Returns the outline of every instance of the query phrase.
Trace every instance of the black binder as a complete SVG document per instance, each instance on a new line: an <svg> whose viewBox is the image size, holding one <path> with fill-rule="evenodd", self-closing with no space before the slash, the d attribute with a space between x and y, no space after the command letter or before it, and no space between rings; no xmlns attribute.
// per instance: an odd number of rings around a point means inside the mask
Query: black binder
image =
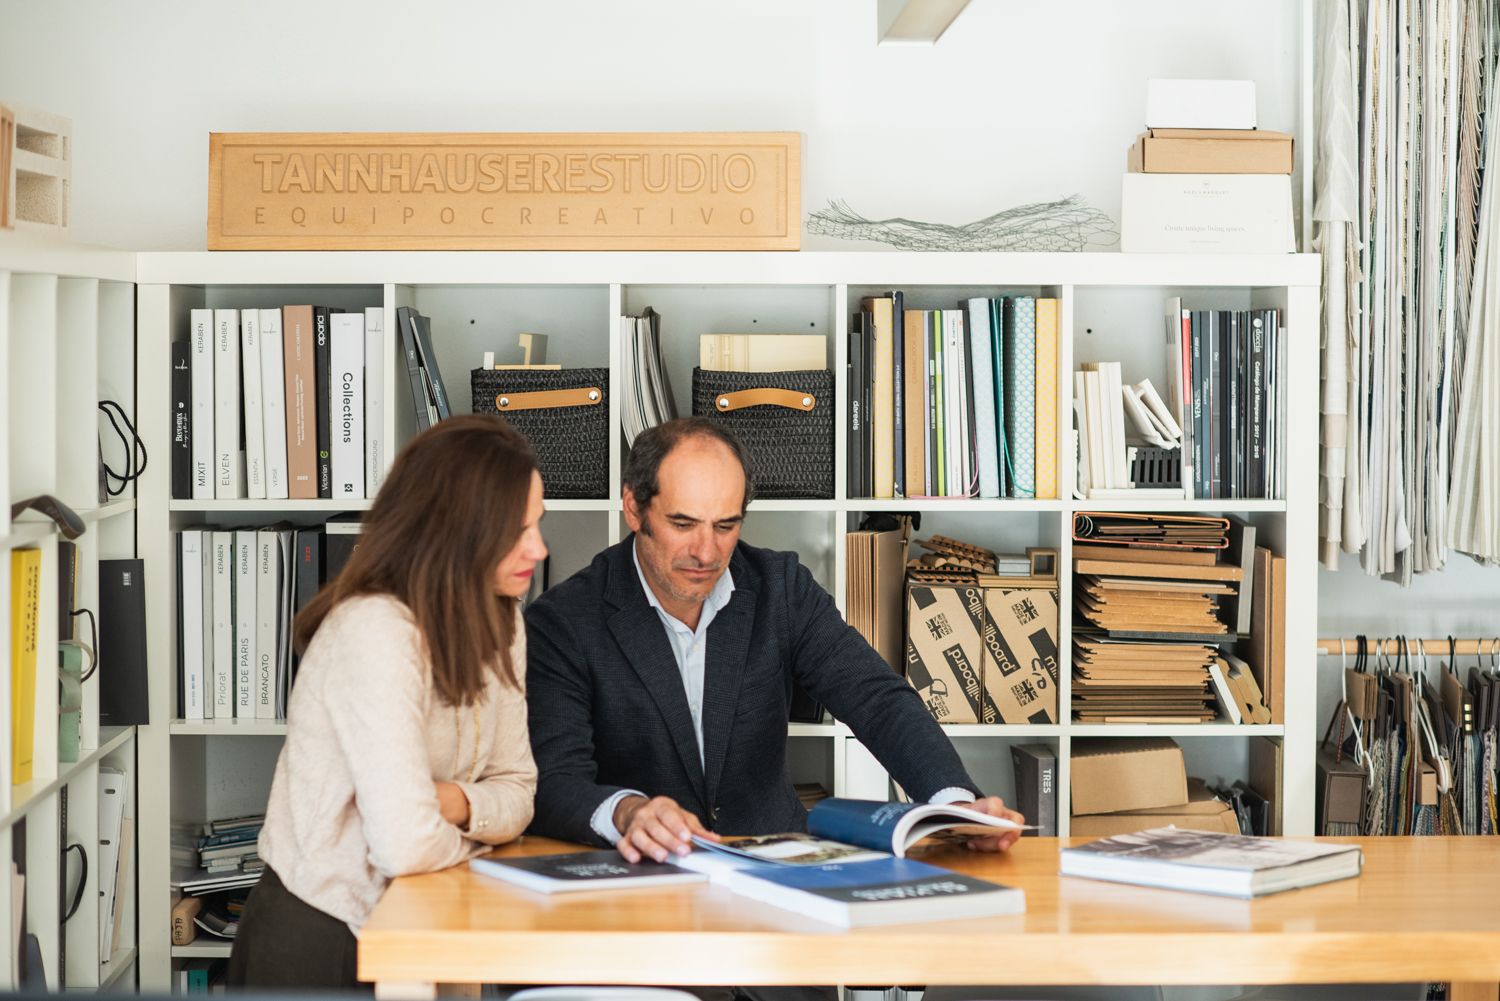
<svg viewBox="0 0 1500 1001"><path fill-rule="evenodd" d="M144 564L140 558L99 560L99 668L100 724L104 726L143 725L149 724Z"/></svg>

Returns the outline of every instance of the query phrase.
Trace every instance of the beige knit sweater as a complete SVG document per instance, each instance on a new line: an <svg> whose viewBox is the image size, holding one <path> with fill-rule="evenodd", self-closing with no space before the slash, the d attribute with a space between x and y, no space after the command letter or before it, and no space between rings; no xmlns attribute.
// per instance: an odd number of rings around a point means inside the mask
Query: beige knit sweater
<svg viewBox="0 0 1500 1001"><path fill-rule="evenodd" d="M289 702L287 735L275 772L258 851L295 897L344 921L357 933L393 877L447 868L520 835L532 817L536 772L529 743L524 692L504 687L493 674L479 704L461 709L441 703L429 681L430 668L413 619L405 605L390 596L362 596L342 602L325 618L301 661ZM438 780L457 782L470 800L470 820L463 830L442 819L433 783ZM512 663L523 679L526 663L524 630L518 617Z"/></svg>

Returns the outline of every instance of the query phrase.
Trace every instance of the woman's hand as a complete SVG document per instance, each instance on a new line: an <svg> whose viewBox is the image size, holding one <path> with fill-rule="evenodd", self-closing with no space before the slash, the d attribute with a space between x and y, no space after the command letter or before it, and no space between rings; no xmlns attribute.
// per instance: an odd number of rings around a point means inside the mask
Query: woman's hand
<svg viewBox="0 0 1500 1001"><path fill-rule="evenodd" d="M470 806L466 795L460 786L451 782L439 781L434 783L442 817L446 821L460 828L467 827L470 815Z"/></svg>

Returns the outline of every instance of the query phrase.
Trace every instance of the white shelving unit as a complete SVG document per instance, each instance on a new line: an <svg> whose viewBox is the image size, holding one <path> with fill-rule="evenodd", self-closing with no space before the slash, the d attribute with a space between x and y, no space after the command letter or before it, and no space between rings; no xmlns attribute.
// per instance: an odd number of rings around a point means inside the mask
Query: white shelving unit
<svg viewBox="0 0 1500 1001"><path fill-rule="evenodd" d="M1287 426L1316 428L1319 265L1316 256L1179 256L1088 254L731 253L335 253L146 253L134 256L138 307L140 395L149 405L139 424L155 462L139 485L134 519L149 572L171 579L175 530L203 524L250 525L285 518L305 524L368 507L367 502L171 501L168 438L169 342L187 334L188 311L195 306L266 307L301 302L386 309L387 424L397 445L411 434L411 400L398 368L396 306L413 304L430 316L441 368L457 413L469 406L468 373L485 350L508 352L522 330L549 334L549 359L567 367L608 366L620 386L616 317L650 305L663 315L664 350L680 413L690 411L690 376L700 333L715 331L813 332L825 335L836 382L836 413L844 414L847 317L861 296L899 287L913 307L953 306L961 297L1021 292L1061 299L1060 375L1086 360L1121 360L1126 378L1164 383L1163 303L1176 294L1203 308L1280 307L1288 337ZM1288 556L1286 720L1275 726L1084 726L1068 723L1070 622L1061 622L1061 723L1045 726L952 726L947 731L980 785L1007 797L1011 792L1009 743L1041 740L1058 749L1060 822L1066 830L1070 742L1078 737L1170 735L1180 739L1194 775L1245 778L1248 737L1275 737L1284 745L1283 801L1286 833L1310 834L1313 822L1316 434L1293 433L1286 442L1287 496L1281 500L1141 502L868 500L846 495L844 434L835 440L836 496L827 500L764 501L753 504L743 532L748 542L797 550L821 584L843 603L845 535L865 512L921 510L923 536L939 532L1008 551L1036 544L1057 546L1067 567L1072 512L1083 509L1240 512L1256 523L1262 541ZM168 824L261 809L285 724L260 721L170 722L177 702L174 589L160 586L148 600L152 718L161 722L141 730L140 962L143 988L167 989L175 960L228 952L218 945L169 946ZM789 763L797 780L817 780L842 794L884 797L889 780L844 724L791 724ZM601 500L550 501L547 525L555 581L581 569L597 551L625 536L617 483L623 448L617 434L611 441L611 495ZM1063 446L1073 380L1059 377L1061 483L1072 482L1072 463ZM1071 607L1071 583L1064 575L1060 605Z"/></svg>
<svg viewBox="0 0 1500 1001"><path fill-rule="evenodd" d="M38 937L47 989L77 992L134 987L136 975L136 862L132 853L122 858L128 875L121 930L110 955L101 955L101 923L108 920L99 891L99 775L102 768L127 774L127 817L139 821L134 795L137 763L137 728L99 726L99 674L85 682L78 761L61 762L58 747L58 530L53 522L29 510L11 521L10 503L40 494L52 494L82 516L86 530L76 541L79 557L78 606L99 613L98 561L137 556L135 491L101 504L97 485L99 448L117 469L124 458L95 407L102 398L115 400L135 417L135 254L75 246L44 234L0 234L0 348L6 363L0 389L1 494L0 539L7 554L30 548L42 554L33 732L33 779L22 785L11 785L11 685L0 686L0 855L0 941L13 944L0 951L0 990L21 987L14 945L23 916L11 903L18 884L10 863L24 832L24 929ZM0 619L0 656L10 677L12 641L11 574L8 560L0 577L5 613ZM80 876L76 853L64 859L66 845L81 844L89 859L81 903L73 918L62 924L61 899L72 894ZM67 830L61 830L60 807L67 795ZM101 670L108 670L108 650L100 650Z"/></svg>

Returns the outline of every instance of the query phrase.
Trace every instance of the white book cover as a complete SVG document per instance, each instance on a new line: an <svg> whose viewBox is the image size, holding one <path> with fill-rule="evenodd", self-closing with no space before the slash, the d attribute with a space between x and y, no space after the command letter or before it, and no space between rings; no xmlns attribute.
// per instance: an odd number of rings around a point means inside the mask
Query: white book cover
<svg viewBox="0 0 1500 1001"><path fill-rule="evenodd" d="M216 717L215 705L218 699L218 690L215 666L215 599L214 546L213 531L206 529L201 531L201 575L202 588L199 604L201 611L201 630L204 665L205 702L204 719L211 719Z"/></svg>
<svg viewBox="0 0 1500 1001"><path fill-rule="evenodd" d="M329 378L330 459L332 474L332 494L334 498L365 498L364 387L364 365L365 343L364 316L360 313L336 313L331 315Z"/></svg>
<svg viewBox="0 0 1500 1001"><path fill-rule="evenodd" d="M1085 499L1093 481L1093 477L1089 444L1089 426L1090 416L1086 400L1086 373L1078 370L1074 375L1073 411L1074 417L1074 427L1072 431L1075 448L1077 481L1074 488L1074 498Z"/></svg>
<svg viewBox="0 0 1500 1001"><path fill-rule="evenodd" d="M954 322L956 311L944 309L941 313L943 326L944 368L944 409L945 431L944 437L947 496L964 496L967 487L963 457L968 447L963 436L962 405L961 335Z"/></svg>
<svg viewBox="0 0 1500 1001"><path fill-rule="evenodd" d="M282 584L281 550L277 529L262 529L255 532L256 591L255 622L254 715L257 719L277 719L277 665L281 614L283 605L281 598Z"/></svg>
<svg viewBox="0 0 1500 1001"><path fill-rule="evenodd" d="M239 311L235 309L214 309L214 387L215 499L237 499L245 497L243 472L240 354Z"/></svg>
<svg viewBox="0 0 1500 1001"><path fill-rule="evenodd" d="M190 311L190 374L192 391L191 406L191 442L193 469L193 500L213 500L215 496L214 371L214 318L212 309L195 308Z"/></svg>
<svg viewBox="0 0 1500 1001"><path fill-rule="evenodd" d="M1156 390L1150 379L1144 379L1133 386L1135 394L1167 439L1175 439L1179 445L1182 434L1180 426L1167 405Z"/></svg>
<svg viewBox="0 0 1500 1001"><path fill-rule="evenodd" d="M181 668L181 687L183 718L191 720L205 720L206 689L204 633L203 628L203 534L201 530L192 529L179 532L179 645Z"/></svg>
<svg viewBox="0 0 1500 1001"><path fill-rule="evenodd" d="M979 497L984 498L999 498L1000 490L997 418L995 410L994 375L989 300L985 298L970 298L968 302L969 336L971 348L972 380L979 469Z"/></svg>
<svg viewBox="0 0 1500 1001"><path fill-rule="evenodd" d="M384 342L383 307L366 307L365 314L364 390L365 482L365 497L374 498L383 479L386 459L385 420L385 371L388 350Z"/></svg>
<svg viewBox="0 0 1500 1001"><path fill-rule="evenodd" d="M1290 175L1127 173L1123 175L1120 250L1129 253L1292 253L1295 249Z"/></svg>
<svg viewBox="0 0 1500 1001"><path fill-rule="evenodd" d="M1104 422L1109 436L1106 445L1109 451L1108 458L1112 470L1111 487L1122 488L1132 485L1125 445L1122 382L1119 362L1100 363L1102 405L1104 409Z"/></svg>
<svg viewBox="0 0 1500 1001"><path fill-rule="evenodd" d="M1111 471L1107 466L1107 461L1101 403L1100 373L1094 369L1086 369L1083 374L1084 380L1087 427L1083 429L1087 436L1087 447L1089 466L1089 481L1092 488L1111 487L1110 475Z"/></svg>
<svg viewBox="0 0 1500 1001"><path fill-rule="evenodd" d="M235 716L239 718L254 717L254 679L256 660L256 633L257 629L256 608L256 532L252 530L238 530L233 532L234 552L234 612Z"/></svg>
<svg viewBox="0 0 1500 1001"><path fill-rule="evenodd" d="M245 309L240 312L243 403L243 415L245 435L245 490L249 499L267 499L267 490L265 471L265 443L264 430L261 355L261 342L260 309Z"/></svg>
<svg viewBox="0 0 1500 1001"><path fill-rule="evenodd" d="M115 895L117 867L120 863L120 851L127 794L125 774L117 770L101 767L98 774L98 794L99 842L97 848L98 869L95 874L99 896L100 956L112 956L113 921L108 919L112 915Z"/></svg>
<svg viewBox="0 0 1500 1001"><path fill-rule="evenodd" d="M234 550L233 531L212 531L212 607L213 621L212 636L214 683L214 718L226 719L235 716L235 677L234 628Z"/></svg>
<svg viewBox="0 0 1500 1001"><path fill-rule="evenodd" d="M266 495L270 499L288 499L289 493L286 423L285 384L282 314L280 308L259 309L260 356Z"/></svg>
<svg viewBox="0 0 1500 1001"><path fill-rule="evenodd" d="M972 391L964 310L956 309L945 312L951 319L958 373L957 407L960 431L958 461L960 473L960 495L971 496L977 488L976 458L974 452L974 430L970 423L969 410Z"/></svg>

